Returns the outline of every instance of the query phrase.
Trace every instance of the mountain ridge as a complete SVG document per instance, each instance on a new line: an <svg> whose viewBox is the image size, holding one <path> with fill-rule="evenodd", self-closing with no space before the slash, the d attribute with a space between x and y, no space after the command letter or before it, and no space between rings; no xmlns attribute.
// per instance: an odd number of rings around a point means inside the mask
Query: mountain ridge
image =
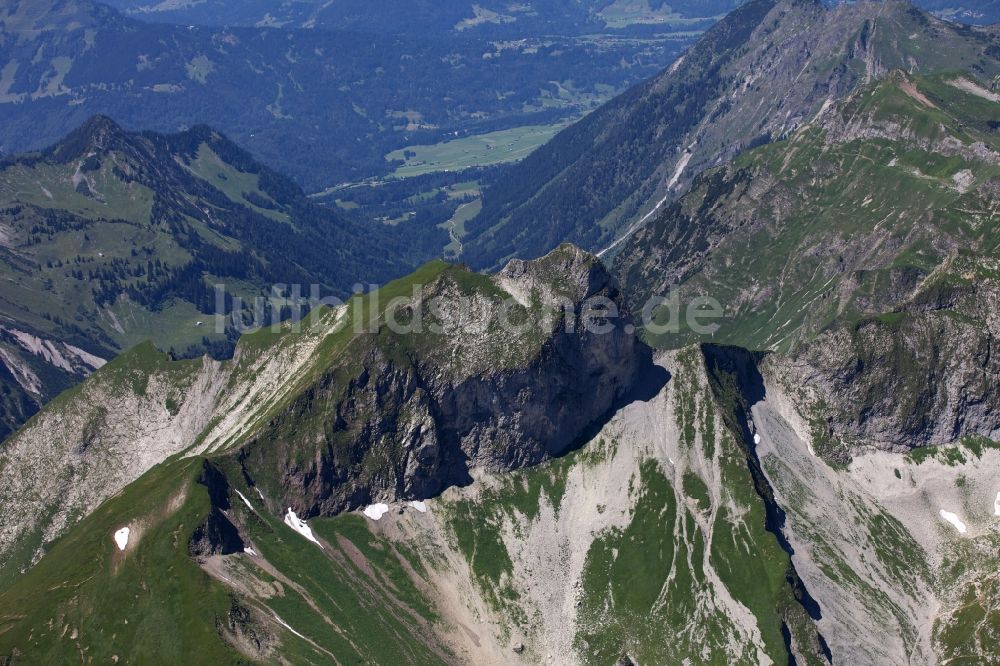
<svg viewBox="0 0 1000 666"><path fill-rule="evenodd" d="M641 152L660 186L677 190L614 249L612 265L567 242L537 259L512 259L492 275L434 259L382 287L239 336L231 359L176 358L148 342L130 348L54 399L0 447L0 652L11 660L176 663L192 657L212 663L560 664L789 663L809 665L1000 663L1000 355L1000 235L995 224L1000 183L1000 79L996 30L950 26L897 2L825 9L808 0L756 0L722 23L675 68L555 141L550 156L581 136L574 174L604 180L587 156L597 126L625 159ZM419 262L420 227L364 226L359 216L337 223L303 199L302 190L206 127L176 136L124 133L106 118L96 118L58 147L0 167L0 220L23 234L0 234L0 253L15 280L44 269L57 278L34 293L59 292L80 281L97 305L144 297L155 326L179 297L203 293L164 269L188 262L199 290L229 271L250 270L230 296L250 297L262 288L252 281L281 263L336 290L339 269L377 271L381 235ZM561 228L524 212L503 222L551 241L588 225L571 211L606 204L578 186L548 200ZM104 361L82 348L15 329L0 331L0 361L10 344L69 366ZM675 102L698 106L673 134L660 126L614 127L622 119L673 118ZM162 238L113 253L107 238L127 239L123 221ZM91 321L63 314L31 320L47 331ZM608 159L605 165L630 187L635 161ZM65 265L40 255L69 247L81 254ZM346 253L344 265L323 265L323 249ZM365 238L345 248L327 230ZM294 301L282 292L272 308L282 314Z"/></svg>
<svg viewBox="0 0 1000 666"><path fill-rule="evenodd" d="M970 85L962 74L915 78L899 70L836 103L784 141L746 152L730 165L705 172L689 192L625 243L614 265L634 305L669 293L682 301L710 295L724 310L711 340L781 351L796 357L804 385L824 387L813 416L828 445L822 453L842 462L868 444L903 453L916 445L942 445L962 436L996 437L1000 423L989 378L997 372L990 350L995 344L996 237L991 223L1000 155L990 113L996 103L987 89ZM676 346L707 338L681 328L648 336L659 345ZM666 320L654 314L653 331Z"/></svg>
<svg viewBox="0 0 1000 666"><path fill-rule="evenodd" d="M464 258L475 266L489 267L512 255L532 256L553 244L556 237L577 242L593 251L605 249L620 235L629 234L687 188L695 174L730 159L747 148L780 138L818 112L828 100L836 99L858 85L898 67L926 72L977 69L972 75L990 81L1000 70L1000 61L990 47L997 28L970 28L939 21L904 2L865 2L828 8L819 2L778 2L758 0L745 4L717 24L675 64L649 82L626 93L554 139L507 172L484 193L483 212L467 224ZM923 42L950 45L932 53L920 49Z"/></svg>
<svg viewBox="0 0 1000 666"><path fill-rule="evenodd" d="M16 655L79 653L161 660L193 646L221 661L288 659L309 663L358 657L402 663L532 663L558 650L567 663L596 664L627 658L634 663L685 658L770 660L814 664L849 658L860 664L918 660L925 663L949 656L993 658L999 645L960 616L970 597L986 625L998 609L975 591L995 583L995 532L985 511L990 472L1000 463L996 446L948 447L922 461L884 453L861 456L847 468L833 468L809 451L815 441L798 406L802 398L783 358L729 348L698 346L657 355L656 364L671 375L657 393L623 407L582 447L541 465L503 474L482 472L470 483L421 502L389 501L331 518L301 516L269 487L244 478L238 462L210 455L170 461L151 470L69 530L41 561L13 584L0 584L3 649ZM954 510L967 535L928 514ZM852 631L876 620L891 629L884 635ZM153 616L162 628L135 634ZM99 630L112 624L121 628L109 639ZM961 555L960 573L948 562ZM40 588L51 592L31 602Z"/></svg>
<svg viewBox="0 0 1000 666"><path fill-rule="evenodd" d="M386 282L436 255L445 232L348 220L309 201L296 183L264 166L219 133L203 125L177 135L127 132L107 116L96 116L60 142L40 153L7 157L0 161L0 206L5 239L0 261L9 279L0 299L0 317L10 336L0 343L6 368L17 380L4 383L15 403L3 423L7 435L44 402L97 366L73 350L79 349L102 361L148 338L180 355L206 350L225 355L238 326L251 325L256 298L273 298L272 285L301 284L301 298L310 298L310 285L317 285L316 298L348 295L356 281ZM294 304L289 293L280 293L281 299L256 316L269 322ZM215 314L224 317L224 329L216 329ZM225 294L216 294L215 284L223 285Z"/></svg>
<svg viewBox="0 0 1000 666"><path fill-rule="evenodd" d="M22 550L25 543L45 544L141 474L168 458L214 453L303 516L330 515L381 499L424 499L453 484L466 483L473 468L497 471L532 465L561 452L630 392L650 363L650 350L628 331L627 305L608 273L591 256L569 246L494 279L434 261L408 277L336 308L317 308L297 329L292 321L242 337L231 362L207 358L173 361L150 345L136 347L101 369L81 385L60 395L6 443L0 453L0 472L5 478L0 504L17 511L2 519L4 570L10 572L38 554ZM622 312L612 330L599 335L583 329L581 306L596 295L612 299ZM555 275L561 279L546 282L567 301L538 296L504 306L512 298L506 290ZM397 332L387 323L417 310L426 311L427 329L416 333ZM539 318L526 331L504 327L500 308L512 307L517 316ZM463 321L462 299L472 299L472 322ZM543 411L566 400L561 410Z"/></svg>

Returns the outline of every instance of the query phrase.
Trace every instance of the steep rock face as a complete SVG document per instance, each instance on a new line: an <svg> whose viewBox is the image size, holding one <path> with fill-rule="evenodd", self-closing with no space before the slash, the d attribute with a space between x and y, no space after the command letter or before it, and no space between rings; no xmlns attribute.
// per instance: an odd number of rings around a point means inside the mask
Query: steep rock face
<svg viewBox="0 0 1000 666"><path fill-rule="evenodd" d="M471 468L505 470L538 462L568 447L628 393L649 366L651 350L636 338L619 286L594 257L568 245L536 262L512 265L501 277L491 278L437 262L400 281L337 308L315 310L296 331L291 323L243 336L231 361L204 359L174 362L147 344L126 353L53 402L0 448L0 560L11 574L39 559L47 544L153 466L173 456L218 452L229 465L241 465L274 502L275 516L292 506L303 516L342 511L376 499L427 498L450 484L468 482ZM621 314L591 317L581 308L593 297ZM593 332L581 324L587 319L608 330Z"/></svg>
<svg viewBox="0 0 1000 666"><path fill-rule="evenodd" d="M788 371L822 398L814 401L818 429L832 447L827 453L839 458L866 446L905 452L919 446L948 444L967 436L1000 439L1000 341L1000 290L994 280L984 279L961 287L921 291L903 311L871 319L826 333L794 355Z"/></svg>
<svg viewBox="0 0 1000 666"><path fill-rule="evenodd" d="M203 560L213 555L225 555L244 552L246 545L242 540L237 529L226 515L231 508L230 499L231 489L225 475L206 461L201 475L198 479L198 483L206 488L211 507L209 515L194 531L188 541L188 551L191 556Z"/></svg>
<svg viewBox="0 0 1000 666"><path fill-rule="evenodd" d="M166 462L117 494L62 538L38 565L12 584L0 584L0 652L65 661L82 651L98 660L157 661L195 648L221 664L240 658L317 662L538 664L557 654L559 664L788 663L912 664L995 663L1000 657L997 635L1000 543L997 445L945 447L927 459L868 449L846 465L832 466L819 457L808 413L800 411L802 389L779 356L705 345L658 355L655 361L670 378L620 409L578 449L532 468L498 474L478 473L474 482L418 504L398 501L377 519L358 513L290 521L271 509L287 499L243 475L229 452ZM148 628L154 618L171 630L152 648ZM132 530L123 549L111 537L124 527ZM121 629L108 637L98 629L113 624Z"/></svg>
<svg viewBox="0 0 1000 666"><path fill-rule="evenodd" d="M101 507L56 545L48 556L10 589L0 588L0 651L26 650L38 641L37 653L57 662L83 648L97 660L148 655L141 628L149 618L188 618L163 640L165 650L178 646L232 662L231 648L265 661L407 664L535 664L551 661L561 664L787 663L791 657L810 666L828 663L809 651L817 624L803 612L788 582L789 557L764 528L766 511L748 473L741 437L727 427L697 348L656 358L661 374L672 376L618 411L577 450L536 467L499 474L482 473L476 481L415 506L399 503L376 522L359 514L312 518L294 530L268 507L284 499L250 482L223 454L207 461L187 458L159 467ZM199 525L222 510L239 532L245 551L223 555ZM123 525L134 528L134 539L120 552L110 536ZM186 502L164 511L162 496L173 496L179 483L187 487ZM76 639L41 620L54 616L79 631ZM90 628L113 623L124 627L110 637ZM45 594L35 593L54 578L68 582ZM140 602L111 605L100 601L120 595Z"/></svg>
<svg viewBox="0 0 1000 666"><path fill-rule="evenodd" d="M53 340L21 329L26 328L22 322L12 322L11 327L0 327L0 410L0 442L15 431L45 404L60 392L74 385L105 364L104 359L64 340Z"/></svg>
<svg viewBox="0 0 1000 666"><path fill-rule="evenodd" d="M816 426L816 417L805 397L810 393L777 355L769 355L760 366L768 391L752 408L762 466L786 515L786 533L795 553L796 568L825 611L820 627L841 664L995 662L1000 656L1000 644L994 627L1000 615L996 594L1000 533L997 471L1000 467L1000 444L979 437L903 454L878 450L885 442L856 440L853 458L832 464L827 459L828 439ZM900 426L893 406L881 400L872 408L883 414L882 429L870 428L877 435ZM850 387L835 386L821 397L838 407L847 403ZM901 401L906 399L890 381L881 386L884 393ZM871 633L871 626L884 627L885 631Z"/></svg>
<svg viewBox="0 0 1000 666"><path fill-rule="evenodd" d="M210 421L214 400L226 376L219 372L220 364L210 359L172 363L150 345L142 345L105 366L81 385L60 395L0 447L0 563L5 577L16 575L18 569L33 563L42 554L42 547L147 470L189 446Z"/></svg>
<svg viewBox="0 0 1000 666"><path fill-rule="evenodd" d="M434 495L449 485L469 482L472 469L499 472L531 465L562 452L623 399L651 366L651 351L634 336L632 320L616 283L593 256L567 245L537 262L511 264L492 280L448 270L403 307L411 321L418 316L427 330L420 333L394 332L387 326L356 339L347 353L358 361L329 369L236 454L246 475L304 515L331 514L379 500L420 499ZM618 310L616 318L607 310L589 325L587 306L595 301ZM470 304L465 314L452 307L464 299Z"/></svg>

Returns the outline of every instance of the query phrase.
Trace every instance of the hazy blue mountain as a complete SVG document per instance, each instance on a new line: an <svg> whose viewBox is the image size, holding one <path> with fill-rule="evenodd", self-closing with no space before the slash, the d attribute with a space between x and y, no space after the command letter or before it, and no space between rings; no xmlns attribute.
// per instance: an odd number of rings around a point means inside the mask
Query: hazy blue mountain
<svg viewBox="0 0 1000 666"><path fill-rule="evenodd" d="M492 0L473 3L467 0L386 0L380 4L381 11L371 11L370 5L362 0L338 0L332 3L321 0L286 0L279 2L264 0L182 0L174 2L160 2L153 0L108 0L110 4L135 16L150 20L208 25L271 25L292 27L343 28L368 32L391 33L471 31L499 35L526 35L541 30L549 34L576 35L603 29L634 30L669 27L718 18L745 0L652 0L645 2L622 0L536 0L520 3ZM1000 4L995 0L916 0L914 5L943 17L967 23L988 24L1000 20Z"/></svg>
<svg viewBox="0 0 1000 666"><path fill-rule="evenodd" d="M618 91L649 76L668 64L687 42L687 37L624 40L601 37L560 37L536 33L515 42L456 34L444 40L419 33L400 36L339 30L201 27L141 22L88 0L40 0L6 4L0 11L0 147L6 153L42 148L99 112L137 130L179 131L203 122L217 127L256 155L313 189L388 173L395 166L384 158L390 151L414 144L433 144L448 138L525 125L548 125L579 116Z"/></svg>
<svg viewBox="0 0 1000 666"><path fill-rule="evenodd" d="M673 65L643 85L635 87L554 137L550 142L504 173L484 193L481 213L467 224L463 258L477 266L497 266L511 256L534 257L569 239L595 251L607 248L618 235L635 229L671 200L684 193L694 176L750 148L779 139L813 117L826 103L895 68L926 73L967 70L989 88L1000 69L996 27L975 28L939 20L903 1L865 2L828 7L818 0L754 0L741 6L713 27Z"/></svg>
<svg viewBox="0 0 1000 666"><path fill-rule="evenodd" d="M337 28L379 33L468 33L500 36L575 35L590 34L608 29L676 29L714 20L739 4L740 0L688 0L637 2L626 0L536 0L514 3L503 0L486 0L474 3L466 0L385 0L379 4L379 11L372 11L371 4L360 0L339 0L332 2L309 0L274 2L251 0L236 2L225 0L180 1L167 3L148 0L112 0L110 4L136 16L160 21L185 22L208 25L279 25L289 27Z"/></svg>

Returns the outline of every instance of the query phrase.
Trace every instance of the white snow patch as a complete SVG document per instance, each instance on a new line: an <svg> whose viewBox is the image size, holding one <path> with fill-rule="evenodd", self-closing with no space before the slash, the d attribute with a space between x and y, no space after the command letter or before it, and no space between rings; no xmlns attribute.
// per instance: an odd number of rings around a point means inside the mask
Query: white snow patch
<svg viewBox="0 0 1000 666"><path fill-rule="evenodd" d="M317 544L322 548L322 546L313 534L311 529L306 522L298 518L295 512L289 507L284 518L284 523L309 540Z"/></svg>
<svg viewBox="0 0 1000 666"><path fill-rule="evenodd" d="M755 444L760 444L761 442L761 438L759 434L758 433L754 433L753 439Z"/></svg>
<svg viewBox="0 0 1000 666"><path fill-rule="evenodd" d="M253 549L249 547L245 547L243 552L249 555L256 556L257 554Z"/></svg>
<svg viewBox="0 0 1000 666"><path fill-rule="evenodd" d="M124 527L114 532L114 539L120 551L124 551L128 543L130 532L130 527Z"/></svg>
<svg viewBox="0 0 1000 666"><path fill-rule="evenodd" d="M239 491L234 489L236 493L240 498L246 505L246 506L252 510L254 510L253 507L248 499Z"/></svg>
<svg viewBox="0 0 1000 666"><path fill-rule="evenodd" d="M963 521L954 513L942 509L940 512L942 518L954 526L959 533L964 534L968 531L967 527Z"/></svg>
<svg viewBox="0 0 1000 666"><path fill-rule="evenodd" d="M409 506L421 513L427 513L427 508L426 503L423 501L408 501Z"/></svg>
<svg viewBox="0 0 1000 666"><path fill-rule="evenodd" d="M1000 517L1000 492L998 492L994 504L994 515Z"/></svg>
<svg viewBox="0 0 1000 666"><path fill-rule="evenodd" d="M255 489L261 500L261 501L265 501L265 499L260 489L255 487Z"/></svg>
<svg viewBox="0 0 1000 666"><path fill-rule="evenodd" d="M373 520L378 521L383 515L389 511L388 505L384 503L377 503L369 506L364 509L363 512L366 516Z"/></svg>

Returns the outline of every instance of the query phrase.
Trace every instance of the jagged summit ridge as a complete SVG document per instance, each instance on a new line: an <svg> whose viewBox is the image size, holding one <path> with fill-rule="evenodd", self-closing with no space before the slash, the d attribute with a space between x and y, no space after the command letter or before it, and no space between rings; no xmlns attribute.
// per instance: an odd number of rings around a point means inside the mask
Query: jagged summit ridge
<svg viewBox="0 0 1000 666"><path fill-rule="evenodd" d="M377 306L362 296L336 309L316 311L297 332L288 323L275 332L266 329L243 338L232 361L196 360L172 363L149 344L125 354L87 380L78 391L61 397L12 438L2 453L0 503L8 509L0 527L6 558L11 544L37 533L39 547L155 464L173 455L211 453L238 467L276 503L268 507L280 516L290 505L302 516L330 515L377 500L422 499L467 479L474 468L498 471L534 464L562 452L629 394L651 366L651 351L636 338L627 305L616 283L592 256L568 246L545 258L519 266L524 304L502 288L514 278L492 278L440 263L429 264L406 280L383 287ZM582 324L584 299L601 295L620 310L610 330L593 333ZM414 322L416 313L425 320L418 332L396 330L388 320ZM569 296L554 307L541 297L540 284L549 284L549 292ZM509 328L502 325L501 312L515 322L536 324ZM32 460L30 473L18 461Z"/></svg>

